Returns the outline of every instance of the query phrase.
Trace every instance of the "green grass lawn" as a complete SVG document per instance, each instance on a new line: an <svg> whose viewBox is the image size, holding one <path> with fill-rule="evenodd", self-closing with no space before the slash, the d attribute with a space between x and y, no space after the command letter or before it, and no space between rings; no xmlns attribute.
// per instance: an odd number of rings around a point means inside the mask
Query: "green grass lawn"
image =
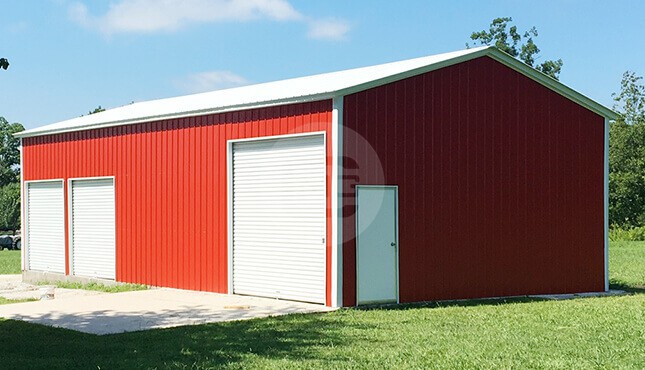
<svg viewBox="0 0 645 370"><path fill-rule="evenodd" d="M476 368L593 368L644 369L645 365L645 297L642 290L645 265L645 243L613 244L610 253L612 284L638 292L628 296L577 299L562 301L545 301L524 299L433 304L369 310L346 309L327 314L293 315L282 317L102 336L96 336L9 320L0 320L0 343L15 343L1 347L0 365L9 368L214 368Z"/></svg>
<svg viewBox="0 0 645 370"><path fill-rule="evenodd" d="M610 243L609 257L610 267L610 283L612 288L625 289L632 291L636 290L645 293L645 242L622 242L616 241Z"/></svg>
<svg viewBox="0 0 645 370"><path fill-rule="evenodd" d="M0 305L7 304L19 303L24 302L34 301L37 299L7 299L3 297L0 297Z"/></svg>
<svg viewBox="0 0 645 370"><path fill-rule="evenodd" d="M20 265L21 257L21 251L17 250L0 250L0 274L21 274L21 263Z"/></svg>
<svg viewBox="0 0 645 370"><path fill-rule="evenodd" d="M20 258L21 260L21 252L18 250L0 250L0 274L17 274L21 273ZM25 302L29 301L33 301L33 299L15 300L7 299L0 296L0 305L7 304Z"/></svg>
<svg viewBox="0 0 645 370"><path fill-rule="evenodd" d="M129 284L107 285L94 282L89 283L67 282L49 282L46 281L37 283L40 285L48 285L52 284L59 288L74 289L80 289L113 293L124 292L128 291L145 290L149 288L146 285L134 284Z"/></svg>

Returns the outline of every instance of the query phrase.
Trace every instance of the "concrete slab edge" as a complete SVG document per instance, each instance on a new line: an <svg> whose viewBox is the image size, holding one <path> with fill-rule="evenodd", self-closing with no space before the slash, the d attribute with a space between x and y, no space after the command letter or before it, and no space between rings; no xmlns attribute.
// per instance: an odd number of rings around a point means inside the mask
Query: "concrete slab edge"
<svg viewBox="0 0 645 370"><path fill-rule="evenodd" d="M22 272L22 281L25 282L34 284L43 283L47 283L64 282L85 284L94 283L110 286L125 285L125 283L119 282L113 280L96 278L82 277L57 273L34 271L26 270Z"/></svg>

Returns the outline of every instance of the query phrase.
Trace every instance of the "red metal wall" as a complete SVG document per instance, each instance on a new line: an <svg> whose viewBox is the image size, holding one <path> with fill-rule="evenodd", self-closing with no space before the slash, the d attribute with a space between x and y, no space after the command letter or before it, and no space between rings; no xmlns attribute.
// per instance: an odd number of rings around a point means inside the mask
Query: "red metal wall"
<svg viewBox="0 0 645 370"><path fill-rule="evenodd" d="M401 302L604 290L604 151L604 118L582 107L488 57L474 60L347 96L344 102L344 160L357 161L352 173L357 177L344 183L344 305L355 305L355 249L354 184L374 184L380 181L399 186L400 272L400 298ZM367 159L363 138L373 147L380 161ZM378 166L382 166L384 179L378 179Z"/></svg>
<svg viewBox="0 0 645 370"><path fill-rule="evenodd" d="M330 138L332 102L328 101L317 102L153 122L141 124L30 138L23 139L23 175L25 180L103 176L115 176L116 206L116 276L118 281L187 289L220 292L227 292L227 177L226 140L234 139L322 131ZM330 202L331 144L327 139L327 240L331 240ZM327 271L327 304L330 304L330 269ZM331 248L327 247L327 265L331 262Z"/></svg>

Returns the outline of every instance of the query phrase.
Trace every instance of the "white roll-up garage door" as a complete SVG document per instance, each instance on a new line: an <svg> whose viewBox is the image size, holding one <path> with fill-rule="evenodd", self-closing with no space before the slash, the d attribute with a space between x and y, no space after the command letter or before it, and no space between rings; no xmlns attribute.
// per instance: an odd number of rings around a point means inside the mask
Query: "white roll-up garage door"
<svg viewBox="0 0 645 370"><path fill-rule="evenodd" d="M71 185L72 208L71 225L72 274L80 276L110 279L115 279L115 211L114 182L112 178L100 178L102 179L72 180Z"/></svg>
<svg viewBox="0 0 645 370"><path fill-rule="evenodd" d="M325 303L325 246L326 216L325 145L323 135L238 142L233 144L233 293L254 295L321 303Z"/></svg>
<svg viewBox="0 0 645 370"><path fill-rule="evenodd" d="M26 235L27 239L27 269L38 271L61 273L65 273L65 239L64 208L64 194L63 181L49 181L45 182L29 182L25 184L27 195Z"/></svg>

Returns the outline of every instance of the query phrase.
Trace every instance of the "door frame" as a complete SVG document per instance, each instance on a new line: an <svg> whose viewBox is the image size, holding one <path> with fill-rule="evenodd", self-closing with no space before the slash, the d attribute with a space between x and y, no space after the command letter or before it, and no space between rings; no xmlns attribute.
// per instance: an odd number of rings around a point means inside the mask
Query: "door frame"
<svg viewBox="0 0 645 370"><path fill-rule="evenodd" d="M395 262L395 276L396 298L396 303L400 304L400 288L399 284L400 276L399 256L400 252L399 237L399 198L398 185L356 185L355 198L355 230L356 248L355 252L356 260L356 306L363 304L359 300L359 267L358 252L360 235L358 227L359 225L359 210L358 193L361 188L371 189L378 188L390 188L394 190L395 194L394 215L395 213L395 241L396 245ZM371 302L375 304L379 302ZM368 302L364 304L371 304Z"/></svg>
<svg viewBox="0 0 645 370"><path fill-rule="evenodd" d="M65 198L65 179L61 178L55 178L53 179L29 180L23 180L24 188L23 206L24 212L24 224L22 224L22 247L25 259L24 264L24 270L31 271L31 265L29 235L29 185L33 183L48 183L56 182L61 184L61 189L63 193L63 221L65 221L65 209L66 205ZM66 241L65 229L63 227L63 241ZM65 267L64 265L62 274L65 274ZM67 259L65 256L65 264L67 263ZM64 244L62 248L66 248Z"/></svg>
<svg viewBox="0 0 645 370"><path fill-rule="evenodd" d="M226 190L227 194L226 198L227 214L227 294L234 294L233 265L233 215L234 211L233 206L233 197L234 193L233 180L233 150L234 144L242 142L262 141L271 140L316 136L320 135L323 139L323 146L325 149L325 194L327 194L328 188L326 179L328 175L327 140L327 131L311 131L302 133L284 134L232 139L227 139L226 144ZM326 233L328 220L325 216L325 256L327 255L327 251L330 241ZM327 294L327 271L329 267L326 256L325 259L325 301ZM328 203L326 198L325 204Z"/></svg>
<svg viewBox="0 0 645 370"><path fill-rule="evenodd" d="M96 176L94 177L83 177L67 178L67 201L66 201L68 225L67 224L68 239L68 261L69 271L68 275L73 276L77 276L74 272L74 262L73 255L74 245L73 241L74 237L73 232L74 228L73 221L73 184L75 181L94 180L103 180L110 179L112 180L113 194L113 202L115 214L114 223L115 228L113 234L114 238L115 258L114 262L115 272L115 276L113 279L107 278L102 278L90 277L94 279L112 280L116 281L117 256L116 223L117 225L116 202L116 176Z"/></svg>

